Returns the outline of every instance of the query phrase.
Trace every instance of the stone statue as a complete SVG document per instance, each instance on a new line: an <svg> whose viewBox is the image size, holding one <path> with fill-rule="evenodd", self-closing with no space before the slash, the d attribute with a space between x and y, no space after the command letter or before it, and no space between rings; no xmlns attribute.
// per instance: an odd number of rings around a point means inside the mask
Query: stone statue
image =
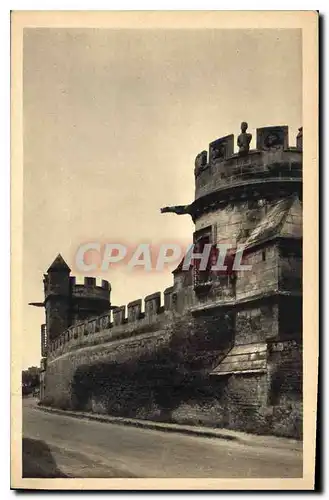
<svg viewBox="0 0 329 500"><path fill-rule="evenodd" d="M174 213L178 215L181 215L190 214L190 205L182 205L178 206L164 207L160 209L161 213Z"/></svg>
<svg viewBox="0 0 329 500"><path fill-rule="evenodd" d="M241 125L241 133L238 137L237 142L237 144L239 148L239 153L240 155L244 155L248 154L252 137L252 134L246 132L248 127L248 123L246 122L242 122Z"/></svg>
<svg viewBox="0 0 329 500"><path fill-rule="evenodd" d="M300 127L298 130L298 134L296 138L296 145L298 149L303 149L303 127Z"/></svg>

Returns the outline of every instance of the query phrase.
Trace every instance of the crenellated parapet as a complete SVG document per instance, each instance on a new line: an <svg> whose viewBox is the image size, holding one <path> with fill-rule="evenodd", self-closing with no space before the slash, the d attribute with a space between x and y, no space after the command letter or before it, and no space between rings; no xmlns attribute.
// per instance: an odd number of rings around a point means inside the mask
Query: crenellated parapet
<svg viewBox="0 0 329 500"><path fill-rule="evenodd" d="M83 282L81 283L77 283L77 278L71 275L70 280L70 325L77 323L92 317L100 315L110 309L111 305L110 301L111 287L109 282L103 279L99 285L95 277L84 277Z"/></svg>
<svg viewBox="0 0 329 500"><path fill-rule="evenodd" d="M195 161L196 196L189 204L163 207L160 212L191 215L195 226L191 239L194 243L192 262L186 267L184 258L173 272L173 286L117 307L112 306L110 300L111 285L106 281L99 282L88 276L80 283L70 275L70 269L59 254L44 277L45 301L31 304L46 309L46 320L41 329L42 365L40 391L42 403L56 407L150 419L190 422L191 410L194 421L217 427L264 433L270 431L283 432L294 437L302 411L302 214L302 167L303 129L299 129L295 145L289 147L288 126L260 127L253 138L248 131L248 123L242 122L240 136L227 135L211 142L208 149L198 154ZM204 253L207 260L202 268L198 261ZM288 414L293 429L286 433Z"/></svg>
<svg viewBox="0 0 329 500"><path fill-rule="evenodd" d="M165 289L164 294L164 306L165 310L169 310L173 308L173 303L175 295L174 294L174 287L172 286Z"/></svg>
<svg viewBox="0 0 329 500"><path fill-rule="evenodd" d="M32 302L31 305L39 307L44 307L46 316L45 329L47 333L47 342L42 340L42 351L46 352L46 344L50 343L73 325L93 317L98 316L110 310L111 306L110 298L111 290L111 284L106 280L102 280L99 285L95 277L85 277L80 284L75 276L70 276L71 270L59 253L56 258L48 269L43 278L44 292L44 302ZM42 332L41 338L46 337Z"/></svg>
<svg viewBox="0 0 329 500"><path fill-rule="evenodd" d="M251 140L251 135L244 132L238 137L239 152L234 154L234 135L229 135L211 142L209 146L209 156L205 150L196 157L195 170L195 201L190 207L191 214L195 218L200 204L199 200L204 197L215 193L217 200L231 198L239 195L249 185L260 185L280 183L291 184L293 190L301 180L302 176L302 128L300 128L294 146L289 146L288 127L284 126L259 127L256 132L256 149L249 149L249 144Z"/></svg>
<svg viewBox="0 0 329 500"><path fill-rule="evenodd" d="M109 295L111 291L110 283L106 280L102 280L101 285L97 285L96 278L94 277L84 277L84 281L81 285L76 283L76 277L72 276L70 279L70 284L72 292L72 297L75 298L100 299L109 300Z"/></svg>
<svg viewBox="0 0 329 500"><path fill-rule="evenodd" d="M170 313L175 305L172 300L173 286L166 289L163 295L163 307L161 304L161 292L156 292L141 299L137 299L128 303L128 304L113 308L106 313L101 315L72 325L48 345L48 355L49 359L55 359L68 351L77 349L84 345L89 345L101 344L108 341L131 337L144 331L149 331L155 328L157 324L165 321L166 313Z"/></svg>
<svg viewBox="0 0 329 500"><path fill-rule="evenodd" d="M160 313L165 309L166 305L166 301L164 300L165 306L161 307L161 292L157 292L152 294L145 297L145 316L151 319L156 315ZM168 311L171 307L167 307Z"/></svg>

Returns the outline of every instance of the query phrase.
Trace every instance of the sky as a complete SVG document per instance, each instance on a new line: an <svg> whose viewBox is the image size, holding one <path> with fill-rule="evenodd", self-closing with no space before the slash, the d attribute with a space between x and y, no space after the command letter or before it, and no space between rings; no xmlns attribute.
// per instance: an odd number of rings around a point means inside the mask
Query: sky
<svg viewBox="0 0 329 500"><path fill-rule="evenodd" d="M190 203L194 196L194 157L217 138L233 133L239 135L241 121L247 121L253 137L251 148L255 147L255 128L272 125L289 125L289 143L295 146L295 137L302 122L302 74L301 31L288 29L274 30L247 29L154 30L29 28L24 30L23 67L24 184L23 249L23 368L40 363L40 324L44 322L44 309L28 306L28 302L43 300L43 274L60 252L73 271L76 251L81 244L88 241L123 243L135 248L139 243L151 243L156 246L163 241L190 241L194 228L190 217L159 213L162 206ZM172 285L172 275L169 269L159 272L131 271L122 266L95 275L112 283L111 303L121 305Z"/></svg>

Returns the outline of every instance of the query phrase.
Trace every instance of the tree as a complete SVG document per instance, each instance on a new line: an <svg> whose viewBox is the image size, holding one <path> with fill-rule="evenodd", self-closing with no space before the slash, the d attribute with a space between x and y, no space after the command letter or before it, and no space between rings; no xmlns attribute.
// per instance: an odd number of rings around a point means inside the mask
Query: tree
<svg viewBox="0 0 329 500"><path fill-rule="evenodd" d="M39 387L39 376L40 370L38 367L32 366L27 369L22 371L22 388L23 394L28 394L32 392L37 388Z"/></svg>

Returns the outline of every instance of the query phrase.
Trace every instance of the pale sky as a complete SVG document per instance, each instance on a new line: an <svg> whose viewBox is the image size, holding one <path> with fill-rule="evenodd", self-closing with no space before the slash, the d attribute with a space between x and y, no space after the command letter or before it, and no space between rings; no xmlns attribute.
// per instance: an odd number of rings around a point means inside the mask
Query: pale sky
<svg viewBox="0 0 329 500"><path fill-rule="evenodd" d="M43 301L43 274L59 252L73 269L75 251L81 243L88 241L136 244L150 242L157 246L162 241L190 240L194 226L189 216L160 215L160 206L191 203L194 196L194 159L213 139L233 133L238 136L241 121L247 121L253 137L251 147L255 147L255 128L272 125L289 125L290 144L295 146L295 137L302 122L302 76L301 30L156 30L52 29L26 29L24 33L24 172L23 325L23 368L40 363L40 324L44 322L44 310L27 306L28 301ZM112 304L120 305L163 289L172 284L171 271L144 273L121 268L98 275L112 283Z"/></svg>

